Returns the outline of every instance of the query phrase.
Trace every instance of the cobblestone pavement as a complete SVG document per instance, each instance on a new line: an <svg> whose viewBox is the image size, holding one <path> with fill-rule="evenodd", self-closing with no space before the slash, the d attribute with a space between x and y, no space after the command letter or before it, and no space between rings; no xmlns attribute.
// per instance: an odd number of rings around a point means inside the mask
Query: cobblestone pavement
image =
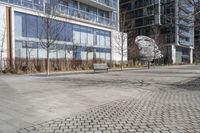
<svg viewBox="0 0 200 133"><path fill-rule="evenodd" d="M20 129L17 133L130 133L141 132L150 133L154 132L173 133L200 133L200 79L194 79L194 80L176 84L173 84L169 86L159 85L157 89L148 90L137 96L133 98L123 99L115 101L89 109L84 112L71 116L59 119L52 120L29 127Z"/></svg>
<svg viewBox="0 0 200 133"><path fill-rule="evenodd" d="M59 73L53 74L49 77L41 75L0 75L0 133L32 133L82 133L110 133L119 132L123 133L142 132L191 132L200 133L200 65L186 65L180 66L156 67L151 69L127 69L123 71L111 71L107 73L95 73L91 72L83 73Z"/></svg>

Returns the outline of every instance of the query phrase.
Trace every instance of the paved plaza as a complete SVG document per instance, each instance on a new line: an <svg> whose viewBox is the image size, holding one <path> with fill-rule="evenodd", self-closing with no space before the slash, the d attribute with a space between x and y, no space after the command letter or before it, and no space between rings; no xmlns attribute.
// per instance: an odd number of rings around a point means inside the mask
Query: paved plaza
<svg viewBox="0 0 200 133"><path fill-rule="evenodd" d="M161 132L165 133L200 133L200 65L188 65L186 66L179 66L157 67L150 70L146 69L131 69L123 71L114 71L106 73L95 73L90 72L79 74L59 74L48 77L40 75L29 75L17 76L9 75L0 77L0 133L87 133L137 133L141 132L150 133L157 133Z"/></svg>

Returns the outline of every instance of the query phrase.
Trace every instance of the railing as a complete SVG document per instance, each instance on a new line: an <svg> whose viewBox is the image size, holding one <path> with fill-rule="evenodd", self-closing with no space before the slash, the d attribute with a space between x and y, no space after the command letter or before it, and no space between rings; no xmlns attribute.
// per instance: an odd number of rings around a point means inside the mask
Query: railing
<svg viewBox="0 0 200 133"><path fill-rule="evenodd" d="M190 42L183 40L180 39L179 42L181 45L188 46L192 46L192 44Z"/></svg>
<svg viewBox="0 0 200 133"><path fill-rule="evenodd" d="M91 13L81 10L79 10L75 8L60 4L58 6L57 4L56 11L56 12L62 15L70 16L75 17L86 20L97 23L110 26L114 27L116 26L116 22L115 22L111 19L104 17Z"/></svg>
<svg viewBox="0 0 200 133"><path fill-rule="evenodd" d="M103 5L111 7L116 9L117 7L117 0L116 1L112 0L91 0L93 1L97 2L95 3L103 4Z"/></svg>
<svg viewBox="0 0 200 133"><path fill-rule="evenodd" d="M38 4L31 1L23 0L0 0L0 2L8 3L11 4L20 6L32 9L42 11L44 10L43 4Z"/></svg>

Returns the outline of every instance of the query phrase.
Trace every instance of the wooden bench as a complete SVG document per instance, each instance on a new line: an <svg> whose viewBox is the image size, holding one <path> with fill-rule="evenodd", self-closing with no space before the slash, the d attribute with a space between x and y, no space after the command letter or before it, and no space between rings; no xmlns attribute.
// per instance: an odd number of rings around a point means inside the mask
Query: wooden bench
<svg viewBox="0 0 200 133"><path fill-rule="evenodd" d="M109 66L108 68L107 64L93 64L93 68L95 73L98 69L98 71L101 70L106 70L108 73Z"/></svg>

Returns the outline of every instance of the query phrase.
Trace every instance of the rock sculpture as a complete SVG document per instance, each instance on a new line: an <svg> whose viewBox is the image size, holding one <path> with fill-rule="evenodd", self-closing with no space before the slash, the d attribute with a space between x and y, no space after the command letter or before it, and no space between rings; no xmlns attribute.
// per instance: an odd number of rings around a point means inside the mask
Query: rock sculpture
<svg viewBox="0 0 200 133"><path fill-rule="evenodd" d="M140 50L140 57L146 60L151 61L154 59L158 59L162 57L163 56L156 43L152 38L145 36L137 36L135 40L136 45L137 45Z"/></svg>

